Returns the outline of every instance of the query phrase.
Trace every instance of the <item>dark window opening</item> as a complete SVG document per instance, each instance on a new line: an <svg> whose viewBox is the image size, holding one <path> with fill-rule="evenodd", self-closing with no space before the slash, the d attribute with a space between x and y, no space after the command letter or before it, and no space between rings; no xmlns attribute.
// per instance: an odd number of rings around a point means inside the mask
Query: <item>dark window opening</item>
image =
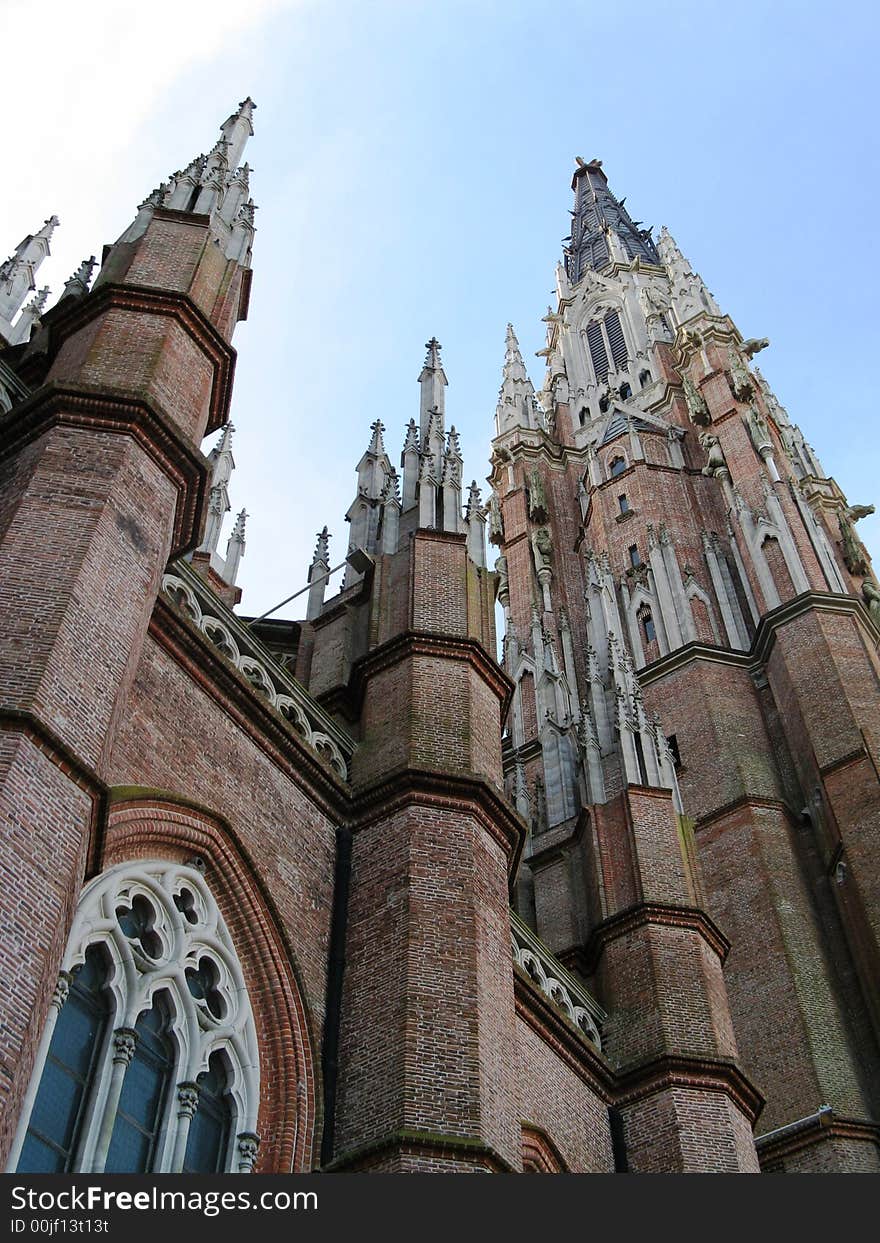
<svg viewBox="0 0 880 1243"><path fill-rule="evenodd" d="M183 1168L183 1173L224 1173L232 1123L232 1109L229 1091L229 1077L221 1054L213 1053L209 1061L209 1069L198 1077L199 1096L197 1109L190 1126Z"/></svg>
<svg viewBox="0 0 880 1243"><path fill-rule="evenodd" d="M631 565L634 568L638 568L642 563L638 548L635 544L629 547L628 552Z"/></svg>
<svg viewBox="0 0 880 1243"><path fill-rule="evenodd" d="M623 383L620 388L620 396L622 400L628 400L632 395L632 390L629 383Z"/></svg>
<svg viewBox="0 0 880 1243"><path fill-rule="evenodd" d="M672 734L666 738L673 760L674 766L679 769L682 765L682 761L676 734Z"/></svg>
<svg viewBox="0 0 880 1243"><path fill-rule="evenodd" d="M652 616L650 612L645 612L641 618L646 642L649 643L656 641L656 631Z"/></svg>
<svg viewBox="0 0 880 1243"><path fill-rule="evenodd" d="M604 322L611 351L611 355L616 369L620 369L626 365L628 357L625 339L618 313L611 310L605 317Z"/></svg>
<svg viewBox="0 0 880 1243"><path fill-rule="evenodd" d="M617 456L611 462L609 468L609 473L612 478L621 475L627 468L626 463L624 458Z"/></svg>
<svg viewBox="0 0 880 1243"><path fill-rule="evenodd" d="M639 375L640 386L643 388L651 382L651 374L649 370L642 370Z"/></svg>
<svg viewBox="0 0 880 1243"><path fill-rule="evenodd" d="M620 494L618 498L619 509L621 514L629 512L630 508L627 496L624 494Z"/></svg>
<svg viewBox="0 0 880 1243"><path fill-rule="evenodd" d="M634 740L637 758L639 774L641 784L648 785L647 772L643 746L641 737L639 733L634 733Z"/></svg>
<svg viewBox="0 0 880 1243"><path fill-rule="evenodd" d="M598 382L604 382L608 376L609 368L609 363L600 323L594 322L587 327L587 339L595 375Z"/></svg>

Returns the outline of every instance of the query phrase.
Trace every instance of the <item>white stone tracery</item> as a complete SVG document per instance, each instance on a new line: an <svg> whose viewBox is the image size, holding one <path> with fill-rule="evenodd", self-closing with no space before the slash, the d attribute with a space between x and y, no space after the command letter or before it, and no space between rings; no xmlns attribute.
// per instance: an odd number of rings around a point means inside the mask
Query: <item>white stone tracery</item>
<svg viewBox="0 0 880 1243"><path fill-rule="evenodd" d="M110 995L110 1016L77 1147L75 1170L99 1173L104 1169L126 1068L136 1050L135 1027L139 1015L151 1008L158 993L166 994L171 1012L171 1037L176 1048L175 1073L176 1091L168 1091L153 1163L153 1172L177 1172L182 1168L190 1122L197 1107L197 1081L214 1053L222 1054L227 1070L232 1119L227 1152L222 1157L226 1172L251 1172L256 1155L256 1126L259 1101L259 1057L256 1030L242 970L224 920L198 868L164 860L121 863L90 881L81 894L52 1004L12 1150L9 1170L16 1168L54 1029L69 989L72 971L83 964L89 948L102 946L109 965L106 987ZM139 897L153 912L148 949L139 938L126 935L117 912L128 910ZM187 981L187 971L197 971L206 961L212 965L215 1005L194 996Z"/></svg>
<svg viewBox="0 0 880 1243"><path fill-rule="evenodd" d="M310 722L304 703L299 703L289 694L285 693L285 686L279 678L274 677L263 662L243 650L228 626L219 619L205 612L195 592L190 585L177 575L166 573L163 577L163 591L191 620L214 645L245 677L257 693L275 707L312 749L325 758L335 773L345 781L348 776L348 761L337 742L315 722Z"/></svg>

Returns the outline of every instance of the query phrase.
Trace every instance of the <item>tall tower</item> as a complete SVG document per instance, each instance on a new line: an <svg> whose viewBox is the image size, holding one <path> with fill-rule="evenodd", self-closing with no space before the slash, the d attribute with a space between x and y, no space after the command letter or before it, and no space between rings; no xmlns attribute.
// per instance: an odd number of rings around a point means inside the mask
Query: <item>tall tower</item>
<svg viewBox="0 0 880 1243"><path fill-rule="evenodd" d="M6 414L0 468L0 629L5 639L0 664L0 816L6 826L0 850L4 889L2 919L16 971L3 1015L6 1049L0 1092L6 1142L21 1105L76 899L103 832L110 750L144 648L149 620L169 558L195 548L202 538L210 471L199 450L202 438L226 423L235 353L230 344L235 325L247 312L254 205L247 199L247 166L237 166L255 107L249 98L226 120L216 146L148 195L118 242L107 248L94 288L89 292L90 260L71 278L56 306L20 330L21 317L8 327L48 247L54 216L0 268L0 332L15 348L15 375L31 392Z"/></svg>
<svg viewBox="0 0 880 1243"><path fill-rule="evenodd" d="M644 1065L665 1066L675 1088L637 1087L622 1111L626 1142L639 1168L687 1164L711 1143L736 1146L748 1113L740 1073L766 1097L756 1143L764 1169L877 1168L880 874L869 844L880 827L879 591L853 524L867 508L851 506L751 363L767 340L744 339L664 228L656 242L611 192L600 161L576 161L572 230L556 274L557 306L548 308L544 387L535 397L512 328L508 332L490 475L490 540L497 545L498 598L505 615L504 664L515 686L504 753L509 794L531 825L516 905L558 957L587 976L610 1015L606 1047L621 1073L638 1083ZM645 1122L648 1100L678 1122L678 1157ZM727 1100L727 1122L688 1124L702 1109L700 1081Z"/></svg>

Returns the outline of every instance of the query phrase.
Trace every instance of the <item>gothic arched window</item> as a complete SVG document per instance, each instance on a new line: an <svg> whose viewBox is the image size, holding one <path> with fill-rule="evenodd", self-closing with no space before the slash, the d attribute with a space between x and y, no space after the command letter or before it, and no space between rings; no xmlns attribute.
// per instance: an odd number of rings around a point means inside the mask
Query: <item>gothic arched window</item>
<svg viewBox="0 0 880 1243"><path fill-rule="evenodd" d="M627 468L626 460L621 456L615 456L609 464L609 476L613 478L623 473Z"/></svg>
<svg viewBox="0 0 880 1243"><path fill-rule="evenodd" d="M13 1149L10 1168L25 1172L109 1172L250 1171L256 1155L255 1128L259 1097L259 1064L255 1026L242 972L228 929L198 868L160 860L119 864L91 881L81 895L52 1006Z"/></svg>

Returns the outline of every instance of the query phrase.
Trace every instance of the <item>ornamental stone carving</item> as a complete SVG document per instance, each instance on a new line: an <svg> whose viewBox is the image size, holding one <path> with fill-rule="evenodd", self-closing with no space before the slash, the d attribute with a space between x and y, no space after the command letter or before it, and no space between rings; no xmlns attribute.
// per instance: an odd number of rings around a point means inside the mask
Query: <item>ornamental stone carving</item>
<svg viewBox="0 0 880 1243"><path fill-rule="evenodd" d="M682 379L682 386L690 420L697 425L706 426L712 421L707 404L701 393L688 376L684 375Z"/></svg>
<svg viewBox="0 0 880 1243"><path fill-rule="evenodd" d="M866 578L862 584L862 595L870 614L876 625L880 628L880 588L873 580Z"/></svg>
<svg viewBox="0 0 880 1243"><path fill-rule="evenodd" d="M257 695L278 711L297 735L326 762L340 778L347 781L350 759L355 746L293 679L289 678L281 667L267 662L262 647L250 638L248 629L232 615L220 616L223 606L201 586L200 580L185 581L181 574L166 573L163 578L163 591L194 625L246 679Z"/></svg>
<svg viewBox="0 0 880 1243"><path fill-rule="evenodd" d="M702 469L702 474L709 477L730 478L730 473L718 437L706 432L701 434L699 438L700 443L706 452L708 459L707 463Z"/></svg>

